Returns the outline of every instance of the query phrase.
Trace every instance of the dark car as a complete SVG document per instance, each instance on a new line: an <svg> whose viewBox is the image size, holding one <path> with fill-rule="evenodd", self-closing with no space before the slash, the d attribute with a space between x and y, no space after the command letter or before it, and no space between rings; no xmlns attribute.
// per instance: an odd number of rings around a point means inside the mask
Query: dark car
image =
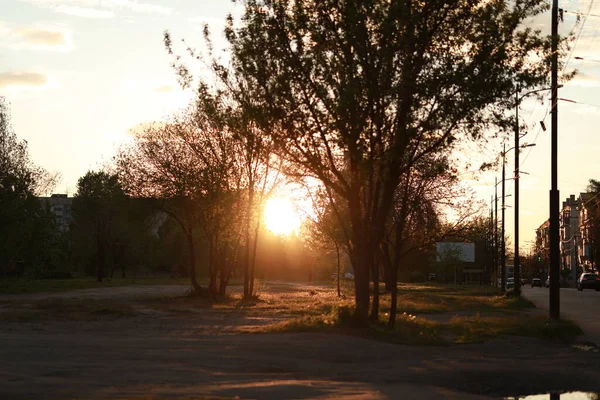
<svg viewBox="0 0 600 400"><path fill-rule="evenodd" d="M542 282L540 278L533 278L531 281L531 286L532 288L536 286L540 287L541 289L542 285Z"/></svg>
<svg viewBox="0 0 600 400"><path fill-rule="evenodd" d="M577 284L577 288L580 292L584 289L595 289L596 291L600 291L600 278L597 274L591 273L583 273L579 278Z"/></svg>

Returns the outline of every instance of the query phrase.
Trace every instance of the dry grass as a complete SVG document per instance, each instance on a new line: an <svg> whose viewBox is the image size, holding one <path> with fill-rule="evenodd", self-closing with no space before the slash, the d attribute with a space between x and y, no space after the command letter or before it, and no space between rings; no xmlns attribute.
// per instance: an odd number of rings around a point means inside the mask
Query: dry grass
<svg viewBox="0 0 600 400"><path fill-rule="evenodd" d="M268 296L268 307L296 318L257 328L253 332L303 332L312 331L341 333L363 336L402 344L430 344L467 343L480 342L498 335L512 335L536 337L542 339L563 342L571 342L582 333L580 328L568 321L554 322L542 317L534 317L523 315L523 311L535 306L526 299L501 296L497 289L477 286L445 286L437 284L405 284L400 287L398 298L398 313L395 329L389 329L384 326L387 321L390 304L390 294L381 294L380 299L381 307L380 322L373 324L367 328L356 328L347 317L350 313L347 308L353 303L348 299L332 298L330 293L274 295ZM426 317L432 313L448 314L448 322L433 321ZM452 316L457 312L467 316Z"/></svg>
<svg viewBox="0 0 600 400"><path fill-rule="evenodd" d="M509 335L534 337L546 340L567 343L573 343L576 337L584 333L577 325L567 320L554 321L542 316L532 316L518 315L516 316L488 317L475 316L473 317L455 317L450 320L446 327L455 335L454 341L457 343L470 343L481 342L489 338L500 335Z"/></svg>
<svg viewBox="0 0 600 400"><path fill-rule="evenodd" d="M50 299L24 304L8 304L0 311L0 321L28 321L36 319L86 319L104 317L130 317L142 309L159 311L161 315L177 316L204 326L213 326L217 329L235 333L296 332L314 331L347 334L404 344L439 344L480 342L497 335L517 335L564 342L570 342L582 332L575 324L563 321L557 323L546 319L523 314L523 311L534 306L526 300L501 296L496 289L477 286L447 286L436 284L401 284L398 299L398 314L394 330L386 327L390 301L390 294L380 294L381 310L379 321L369 326L358 326L352 316L353 305L352 288L349 283L344 283L344 296L338 297L335 288L327 285L305 285L271 284L262 286L258 295L248 300L243 300L240 293L230 294L215 302L195 296L161 297L132 301L81 299Z"/></svg>

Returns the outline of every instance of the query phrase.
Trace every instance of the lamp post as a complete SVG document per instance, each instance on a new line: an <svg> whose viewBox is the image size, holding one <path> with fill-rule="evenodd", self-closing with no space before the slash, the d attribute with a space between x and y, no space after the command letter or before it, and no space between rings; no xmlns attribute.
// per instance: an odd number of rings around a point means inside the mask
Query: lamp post
<svg viewBox="0 0 600 400"><path fill-rule="evenodd" d="M519 93L519 87L517 84L516 99L516 113L515 136L515 159L514 168L515 190L514 230L515 251L514 258L514 279L515 283L514 290L515 295L520 296L521 289L520 280L520 267L519 244L519 180L520 176L519 165L519 142L520 138L519 125L519 106L522 99L532 94L542 91L550 90L553 88L544 88L530 91L520 96ZM535 144L531 144L523 147L528 147L535 146Z"/></svg>
<svg viewBox="0 0 600 400"><path fill-rule="evenodd" d="M501 243L501 284L502 292L504 292L506 288L506 282L505 284L506 274L506 266L505 245L505 241L504 237L505 233L505 223L504 225L505 217L505 197L509 197L511 195L505 196L505 160L507 152L517 148L516 152L517 154L519 149L518 147L512 147L506 151L506 147L504 144L502 155L502 223L501 236L502 234ZM531 147L536 145L534 144L529 144L520 146L520 148ZM516 289L518 275L515 271L514 280L515 278L515 291ZM516 271L516 263L515 261L515 266L513 270Z"/></svg>

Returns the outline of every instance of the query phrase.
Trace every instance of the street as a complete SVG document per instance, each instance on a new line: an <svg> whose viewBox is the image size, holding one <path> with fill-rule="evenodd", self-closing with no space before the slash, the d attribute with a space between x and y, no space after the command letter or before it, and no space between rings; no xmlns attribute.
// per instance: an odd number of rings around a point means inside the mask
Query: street
<svg viewBox="0 0 600 400"><path fill-rule="evenodd" d="M578 324L584 331L589 340L600 346L600 293L592 289L587 289L581 292L571 288L560 288L560 308L561 318L566 318L571 320ZM532 288L526 284L522 289L525 297L533 302L537 307L545 310L549 310L549 289L536 287Z"/></svg>

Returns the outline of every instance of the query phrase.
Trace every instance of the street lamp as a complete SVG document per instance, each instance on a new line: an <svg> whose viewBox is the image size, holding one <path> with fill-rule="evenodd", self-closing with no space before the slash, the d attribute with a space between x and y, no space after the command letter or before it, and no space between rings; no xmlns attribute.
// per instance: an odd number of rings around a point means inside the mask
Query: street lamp
<svg viewBox="0 0 600 400"><path fill-rule="evenodd" d="M509 197L511 195L505 196L505 160L507 152L512 151L510 150L535 146L535 144L526 144L519 147L511 147L507 151L504 144L502 155L502 221L501 264L502 268L501 273L501 286L503 293L506 288L505 280L506 278L506 268L505 245L505 241L504 236L505 232L504 228L505 214L505 197ZM516 271L513 276L515 281L515 292L519 294L517 287L517 279L520 279L519 275ZM513 270L515 271L519 268L516 268L518 259L515 259L515 265ZM519 213L516 206L515 209L515 213ZM518 235L516 239L517 244L518 246ZM515 256L518 257L518 249ZM518 182L517 176L514 179ZM514 153L519 154L518 150ZM518 196L518 192L516 192L516 196Z"/></svg>
<svg viewBox="0 0 600 400"><path fill-rule="evenodd" d="M514 290L515 295L520 296L520 271L519 267L520 263L519 248L519 180L520 176L519 165L519 153L518 149L515 153L514 175L515 183L515 207L514 222L515 226L514 231L515 250L514 259L514 279L515 283ZM519 149L520 132L519 131L519 115L518 113L521 100L527 96L535 93L553 89L551 88L543 88L530 91L522 95L519 95L519 88L517 85L516 100L516 114L515 137L515 144L514 148ZM523 147L528 147L535 146L535 144L531 144ZM562 87L562 85L558 85L558 87Z"/></svg>

